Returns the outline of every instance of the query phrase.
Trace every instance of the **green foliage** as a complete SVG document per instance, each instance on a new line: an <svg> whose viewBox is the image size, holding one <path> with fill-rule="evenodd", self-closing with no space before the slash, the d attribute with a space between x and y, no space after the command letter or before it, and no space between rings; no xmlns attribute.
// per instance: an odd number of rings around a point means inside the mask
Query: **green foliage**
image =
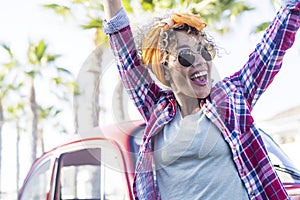
<svg viewBox="0 0 300 200"><path fill-rule="evenodd" d="M156 12L160 10L177 8L180 10L189 10L195 14L200 14L203 19L208 25L211 29L217 32L222 34L228 32L231 27L231 21L235 20L240 14L254 9L250 6L245 3L245 1L231 0L187 0L189 1L180 0L178 5L178 1L174 0L140 0L140 4L142 5L142 9L146 11L152 12Z"/></svg>
<svg viewBox="0 0 300 200"><path fill-rule="evenodd" d="M176 1L177 0L140 0L140 4L141 4L143 10L148 11L154 11L160 9L171 9L177 7L178 5ZM183 4L182 2L181 4Z"/></svg>
<svg viewBox="0 0 300 200"><path fill-rule="evenodd" d="M42 107L44 106L38 106L38 111L40 119L45 119L55 117L60 113L63 111L59 109L58 109L54 106Z"/></svg>
<svg viewBox="0 0 300 200"><path fill-rule="evenodd" d="M2 88L2 83L5 77L5 74L4 73L0 73L0 88Z"/></svg>
<svg viewBox="0 0 300 200"><path fill-rule="evenodd" d="M8 45L4 44L1 45L4 50L6 50L6 51L9 55L12 59L14 57L12 52L11 51L10 47Z"/></svg>
<svg viewBox="0 0 300 200"><path fill-rule="evenodd" d="M34 79L38 73L39 75L40 73L41 72L34 70L29 70L31 71L23 72L30 77L32 79Z"/></svg>
<svg viewBox="0 0 300 200"><path fill-rule="evenodd" d="M10 69L15 67L18 66L18 61L15 59L10 47L8 45L4 44L1 45L4 50L8 53L9 57L10 58L8 62L2 63L1 63L5 68Z"/></svg>
<svg viewBox="0 0 300 200"><path fill-rule="evenodd" d="M260 25L256 26L256 27L253 32L254 33L258 33L264 31L269 27L270 23L269 21L267 22L262 22Z"/></svg>
<svg viewBox="0 0 300 200"><path fill-rule="evenodd" d="M18 62L15 60L11 60L11 61L3 64L3 66L7 67L8 68L12 68L18 65Z"/></svg>
<svg viewBox="0 0 300 200"><path fill-rule="evenodd" d="M77 83L73 81L68 81L65 83L66 87L70 90L68 91L72 91L74 96L77 96L81 94L80 91L79 87Z"/></svg>
<svg viewBox="0 0 300 200"><path fill-rule="evenodd" d="M65 130L64 125L57 119L57 115L65 108L61 105L65 102L70 102L70 98L72 95L72 91L69 90L67 82L73 82L74 78L69 70L62 67L56 67L55 62L60 55L54 54L48 52L48 46L43 39L35 43L30 43L27 51L28 55L29 70L24 73L29 76L33 80L29 83L32 84L29 88L34 88L35 95L30 94L27 98L30 98L30 103L35 105L28 108L37 108L37 114L36 116L38 120L33 120L33 122L39 122L34 124L42 135L45 130L44 124L55 124L61 126L60 130ZM47 104L47 100L42 102L40 102L38 98L40 89L38 84L34 84L34 82L40 81L44 81L51 82L47 85L49 92L49 97L59 103L58 104L51 102L51 106L44 106ZM37 74L43 77L42 79L38 79Z"/></svg>
<svg viewBox="0 0 300 200"><path fill-rule="evenodd" d="M72 0L70 1L74 4L82 4L86 2L88 0Z"/></svg>
<svg viewBox="0 0 300 200"><path fill-rule="evenodd" d="M140 2L142 7L145 11L154 10L155 6L155 5L152 0L140 0Z"/></svg>
<svg viewBox="0 0 300 200"><path fill-rule="evenodd" d="M23 117L24 117L25 112L26 104L23 100L19 101L14 104L7 106L6 105L7 110L6 108L6 113L7 119L5 120L10 121L19 120Z"/></svg>
<svg viewBox="0 0 300 200"><path fill-rule="evenodd" d="M44 40L41 40L37 43L39 44L30 43L27 53L28 58L28 62L33 65L40 66L53 62L61 55L50 54L46 53L47 47Z"/></svg>
<svg viewBox="0 0 300 200"><path fill-rule="evenodd" d="M226 9L231 10L231 14L229 16L231 19L232 17L235 18L242 13L246 11L250 11L254 9L254 8L251 7L245 4L245 2L235 2L231 4L233 5L229 7Z"/></svg>
<svg viewBox="0 0 300 200"><path fill-rule="evenodd" d="M68 75L72 75L72 73L68 70L66 68L58 67L56 68L58 72L62 72Z"/></svg>
<svg viewBox="0 0 300 200"><path fill-rule="evenodd" d="M58 77L56 77L54 78L51 79L55 82L56 85L62 84L63 80L62 82L62 78Z"/></svg>
<svg viewBox="0 0 300 200"><path fill-rule="evenodd" d="M57 58L61 57L61 55L55 54L57 55L46 54L45 57L44 63L51 63L57 60Z"/></svg>
<svg viewBox="0 0 300 200"><path fill-rule="evenodd" d="M102 5L101 1L97 0L71 0L69 1L71 5L75 5L82 6L88 9L89 10L93 9L94 10L98 10L103 7L100 5Z"/></svg>
<svg viewBox="0 0 300 200"><path fill-rule="evenodd" d="M71 9L69 7L57 4L47 4L43 5L44 8L54 10L55 12L56 13L62 16L67 17L65 16L70 16L71 14Z"/></svg>
<svg viewBox="0 0 300 200"><path fill-rule="evenodd" d="M122 4L125 10L129 13L133 13L134 11L131 5L130 6L131 0L122 0Z"/></svg>
<svg viewBox="0 0 300 200"><path fill-rule="evenodd" d="M208 25L211 29L222 34L228 32L230 29L231 24L230 23L236 19L240 14L255 9L252 7L247 5L244 1L228 0L214 0L200 1L198 0L194 2L196 3L191 3L187 4L187 5L194 14L200 14L203 19Z"/></svg>
<svg viewBox="0 0 300 200"><path fill-rule="evenodd" d="M102 1L94 0L70 0L69 3L70 3L70 7L58 4L47 4L43 7L52 10L53 10L59 15L61 15L65 17L68 16L73 16L74 18L78 23L80 27L84 30L91 29L95 29L95 38L94 40L96 45L100 44L98 43L106 42L106 41L101 34L100 35L98 29L102 30L103 26L103 23L101 17L100 18L102 12L104 8L101 2ZM133 10L130 4L130 0L123 0L124 7L129 10ZM72 11L75 10L77 11L80 10L84 12L78 12Z"/></svg>
<svg viewBox="0 0 300 200"><path fill-rule="evenodd" d="M84 29L100 28L104 27L103 26L103 23L101 19L97 18L91 18L88 24L86 25L81 25L81 28Z"/></svg>
<svg viewBox="0 0 300 200"><path fill-rule="evenodd" d="M81 28L85 30L90 29L94 29L96 30L95 33L94 41L95 45L98 45L102 43L106 43L108 42L107 37L102 29L103 27L103 21L99 18L91 18L88 24L84 25L81 25Z"/></svg>
<svg viewBox="0 0 300 200"><path fill-rule="evenodd" d="M108 38L107 36L102 29L100 29L100 28L96 30L94 37L94 44L97 46L102 44L106 44L107 46L108 42Z"/></svg>
<svg viewBox="0 0 300 200"><path fill-rule="evenodd" d="M45 52L47 47L42 39L39 43L39 44L36 45L32 43L30 44L27 53L28 51L28 60L30 64L35 65L39 65L41 64L41 60L44 55L44 51Z"/></svg>
<svg viewBox="0 0 300 200"><path fill-rule="evenodd" d="M8 95L10 93L17 90L21 87L21 85L17 86L16 87L15 83L5 83L5 85L2 81L0 84L1 91L0 96L1 101L2 100L5 99Z"/></svg>
<svg viewBox="0 0 300 200"><path fill-rule="evenodd" d="M19 75L17 69L19 67L19 63L17 59L15 57L11 49L8 45L4 44L1 44L2 49L7 53L8 57L8 61L6 61L0 65L0 89L1 91L0 96L2 101L9 93L15 91L19 89L23 86L19 81L20 81L17 76Z"/></svg>
<svg viewBox="0 0 300 200"><path fill-rule="evenodd" d="M16 109L20 109L23 108L23 105L19 103L19 105L18 103L16 107L9 106L7 109L7 112L13 114L14 113Z"/></svg>

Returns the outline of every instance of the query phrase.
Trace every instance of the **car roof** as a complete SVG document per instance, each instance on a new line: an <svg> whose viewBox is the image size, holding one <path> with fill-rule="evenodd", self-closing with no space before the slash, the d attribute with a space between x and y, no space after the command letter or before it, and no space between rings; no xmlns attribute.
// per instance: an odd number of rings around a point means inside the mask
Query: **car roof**
<svg viewBox="0 0 300 200"><path fill-rule="evenodd" d="M97 141L106 140L114 143L126 151L130 151L130 147L128 143L128 137L135 136L136 132L142 130L145 124L142 120L136 120L132 121L127 121L121 122L117 124L111 124L104 127L96 127L87 132L77 134L73 134L68 137L62 142L53 148L43 153L40 157L35 160L35 163L41 159L54 154L60 154L65 152L63 151L70 151L71 146L77 147L79 146L83 146L86 144L90 144Z"/></svg>

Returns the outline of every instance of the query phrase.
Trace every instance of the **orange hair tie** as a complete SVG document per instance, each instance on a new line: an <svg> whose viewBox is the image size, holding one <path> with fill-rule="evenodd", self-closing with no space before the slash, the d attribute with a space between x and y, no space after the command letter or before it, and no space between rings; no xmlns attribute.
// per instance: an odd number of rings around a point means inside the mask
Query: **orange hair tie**
<svg viewBox="0 0 300 200"><path fill-rule="evenodd" d="M206 23L202 22L200 15L191 14L185 13L187 14L182 14L176 13L172 15L171 16L172 21L173 19L174 25L174 26L178 27L184 24L186 24L197 29L198 31L202 31L206 26Z"/></svg>

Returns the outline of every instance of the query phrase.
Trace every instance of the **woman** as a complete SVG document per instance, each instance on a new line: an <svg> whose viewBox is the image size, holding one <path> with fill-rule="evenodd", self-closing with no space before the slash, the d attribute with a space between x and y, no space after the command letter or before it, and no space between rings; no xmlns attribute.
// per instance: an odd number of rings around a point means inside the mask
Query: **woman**
<svg viewBox="0 0 300 200"><path fill-rule="evenodd" d="M278 13L261 41L250 55L249 59L243 67L234 74L213 85L211 77L212 61L216 53L216 47L203 30L207 26L197 15L176 13L167 18L161 19L153 25L142 41L141 47L135 47L129 21L119 0L105 0L105 7L106 16L105 31L109 35L111 44L123 83L146 122L145 134L138 158L133 189L136 199L238 199L285 199L289 198L272 165L266 151L264 144L251 116L251 112L258 99L270 84L281 67L284 54L293 44L295 35L300 25L300 5L299 0L291 0L285 3Z"/></svg>

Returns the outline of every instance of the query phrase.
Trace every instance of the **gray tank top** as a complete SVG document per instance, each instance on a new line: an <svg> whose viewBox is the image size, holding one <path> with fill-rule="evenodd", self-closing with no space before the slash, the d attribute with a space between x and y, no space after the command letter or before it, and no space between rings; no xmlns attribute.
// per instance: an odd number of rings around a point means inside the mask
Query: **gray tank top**
<svg viewBox="0 0 300 200"><path fill-rule="evenodd" d="M156 170L156 175L162 199L163 200L180 200L184 199L199 200L222 200L226 199L235 200L249 200L248 195L234 165L229 147L223 138L220 132L200 110L198 113L182 118L181 113L177 112L176 116L172 122L164 127L163 131L155 137L154 155Z"/></svg>

